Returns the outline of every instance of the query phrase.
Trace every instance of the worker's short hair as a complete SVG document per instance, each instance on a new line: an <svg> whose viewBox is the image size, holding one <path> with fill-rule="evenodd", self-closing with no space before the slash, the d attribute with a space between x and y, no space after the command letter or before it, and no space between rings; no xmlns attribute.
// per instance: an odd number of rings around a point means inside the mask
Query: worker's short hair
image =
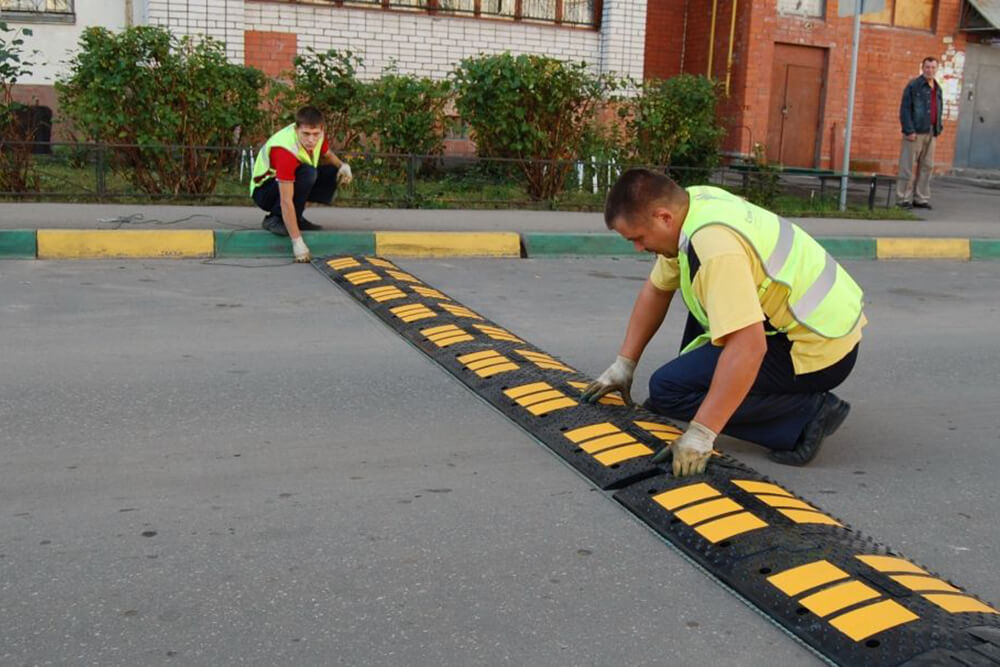
<svg viewBox="0 0 1000 667"><path fill-rule="evenodd" d="M643 168L634 168L623 173L610 189L606 201L604 217L607 229L613 229L616 221L620 218L627 220L644 211L656 202L669 207L686 201L687 192L668 176L662 173Z"/></svg>
<svg viewBox="0 0 1000 667"><path fill-rule="evenodd" d="M305 106L296 111L295 122L296 127L306 126L313 127L321 127L324 123L323 113L317 108L313 106Z"/></svg>
<svg viewBox="0 0 1000 667"><path fill-rule="evenodd" d="M922 66L928 62L933 62L937 63L938 61L937 57L931 56L926 56L921 62L921 66Z"/></svg>

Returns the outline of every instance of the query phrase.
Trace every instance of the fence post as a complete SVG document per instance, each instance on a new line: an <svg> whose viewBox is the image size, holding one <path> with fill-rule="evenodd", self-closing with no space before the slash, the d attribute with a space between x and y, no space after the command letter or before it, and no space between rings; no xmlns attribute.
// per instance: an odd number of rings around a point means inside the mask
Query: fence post
<svg viewBox="0 0 1000 667"><path fill-rule="evenodd" d="M97 143L96 170L96 192L99 200L103 200L106 194L106 166L105 147L104 143Z"/></svg>
<svg viewBox="0 0 1000 667"><path fill-rule="evenodd" d="M875 201L877 189L877 174L873 174L869 185L868 202L868 209L873 210L875 205Z"/></svg>
<svg viewBox="0 0 1000 667"><path fill-rule="evenodd" d="M406 198L408 207L414 207L416 200L415 184L416 164L416 156L413 154L408 154L407 159L407 189Z"/></svg>

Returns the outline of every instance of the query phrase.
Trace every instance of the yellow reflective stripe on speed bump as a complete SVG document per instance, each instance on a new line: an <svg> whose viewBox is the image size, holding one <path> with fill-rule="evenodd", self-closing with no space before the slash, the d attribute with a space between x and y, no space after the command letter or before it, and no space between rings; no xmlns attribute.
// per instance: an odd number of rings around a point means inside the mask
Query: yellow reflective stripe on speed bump
<svg viewBox="0 0 1000 667"><path fill-rule="evenodd" d="M518 354L529 361L533 362L538 367L545 369L559 370L569 372L573 372L575 370L558 361L552 356L537 351L520 349L514 351Z"/></svg>
<svg viewBox="0 0 1000 667"><path fill-rule="evenodd" d="M456 343L471 341L475 338L455 325L449 324L421 330L421 334L433 342L439 347L443 348Z"/></svg>
<svg viewBox="0 0 1000 667"><path fill-rule="evenodd" d="M612 466L636 458L653 454L653 450L638 441L631 435L623 431L610 422L602 422L567 431L563 435L572 442L578 445L583 452L592 455L594 459L606 466Z"/></svg>
<svg viewBox="0 0 1000 667"><path fill-rule="evenodd" d="M485 325L479 325L477 324L473 326L494 340L499 340L520 343L524 343L524 341L503 329L495 326Z"/></svg>
<svg viewBox="0 0 1000 667"><path fill-rule="evenodd" d="M768 526L766 522L749 512L740 504L728 498L723 498L718 490L706 483L696 483L661 493L652 497L653 501L675 514L676 518L693 528L706 539L713 543ZM686 509L677 511L681 506Z"/></svg>
<svg viewBox="0 0 1000 667"><path fill-rule="evenodd" d="M945 581L931 575L925 570L905 559L893 556L875 555L857 555L856 558L870 567L889 576L893 580L905 587L922 595L925 599L950 613L969 613L973 612L995 614L1000 613L994 608L965 593Z"/></svg>
<svg viewBox="0 0 1000 667"><path fill-rule="evenodd" d="M844 524L825 514L810 504L796 498L787 490L775 484L753 480L732 480L733 484L754 495L757 499L774 508L781 514L795 523L800 524L813 524L841 526Z"/></svg>
<svg viewBox="0 0 1000 667"><path fill-rule="evenodd" d="M424 297L447 301L451 301L451 299L439 291L432 288L414 285L411 288L414 292Z"/></svg>
<svg viewBox="0 0 1000 667"><path fill-rule="evenodd" d="M683 433L679 428L669 425L646 421L634 421L636 425L645 430L655 437L665 442L672 442L681 436Z"/></svg>
<svg viewBox="0 0 1000 667"><path fill-rule="evenodd" d="M437 313L422 304L408 304L391 308L390 311L397 317L407 323L418 320L436 317Z"/></svg>
<svg viewBox="0 0 1000 667"><path fill-rule="evenodd" d="M373 257L367 257L363 258L370 264L381 268L390 269L398 269L392 262L381 258ZM331 268L339 268L334 266L331 264Z"/></svg>
<svg viewBox="0 0 1000 667"><path fill-rule="evenodd" d="M344 274L344 278L353 284L358 285L383 280L376 272L369 270L360 270L348 274Z"/></svg>
<svg viewBox="0 0 1000 667"><path fill-rule="evenodd" d="M439 306L440 307L456 317L460 317L482 321L484 318L465 307L453 304L445 303L440 303Z"/></svg>
<svg viewBox="0 0 1000 667"><path fill-rule="evenodd" d="M536 415L546 414L553 411L578 405L577 401L570 399L547 383L543 382L536 382L506 390L504 394L515 401L519 405L526 408L531 414ZM546 398L540 402L536 397L543 394Z"/></svg>
<svg viewBox="0 0 1000 667"><path fill-rule="evenodd" d="M360 262L352 257L346 257L327 261L329 267L339 271L348 268L361 266Z"/></svg>
<svg viewBox="0 0 1000 667"><path fill-rule="evenodd" d="M819 560L789 569L767 578L768 582L793 599L804 592L815 591L797 600L801 605L818 616L827 617L860 603L883 598L883 594L864 583L852 578L848 573L826 560ZM830 625L857 642L888 629L919 619L918 615L892 600L880 600L829 618Z"/></svg>
<svg viewBox="0 0 1000 667"><path fill-rule="evenodd" d="M407 295L397 287L390 285L366 289L365 294L377 302L382 302L406 297Z"/></svg>
<svg viewBox="0 0 1000 667"><path fill-rule="evenodd" d="M393 270L387 270L387 274L397 280L404 282L412 283L416 283L420 284L422 281L407 273L401 271Z"/></svg>
<svg viewBox="0 0 1000 667"><path fill-rule="evenodd" d="M457 357L457 360L461 363L468 369L476 373L479 377L487 378L500 373L518 369L519 367L508 358L500 354L494 350L486 350Z"/></svg>

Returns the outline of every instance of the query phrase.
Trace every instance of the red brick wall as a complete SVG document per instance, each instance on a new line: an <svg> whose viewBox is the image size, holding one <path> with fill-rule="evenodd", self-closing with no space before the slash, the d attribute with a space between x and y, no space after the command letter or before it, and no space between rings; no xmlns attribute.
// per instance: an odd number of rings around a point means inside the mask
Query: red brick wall
<svg viewBox="0 0 1000 667"><path fill-rule="evenodd" d="M684 2L676 0L648 0L647 7L644 67L644 79L654 78L665 79L681 73L681 63L684 44L682 38L684 27Z"/></svg>
<svg viewBox="0 0 1000 667"><path fill-rule="evenodd" d="M829 53L824 105L822 109L820 167L838 169L842 160L852 42L852 18L837 16L838 0L827 0L826 19L778 16L775 0L739 0L729 95L721 98L719 114L728 131L723 149L749 154L754 142L766 143L775 42L826 48ZM930 54L942 60L950 47L964 52L967 39L957 28L962 0L939 0L934 32L862 23L852 145L852 167L857 170L896 173L900 143L898 108L902 90L908 81L919 74L920 60ZM707 74L712 7L712 0L688 0L683 72ZM732 0L717 0L712 75L724 85L726 77ZM936 171L948 170L952 163L958 122L956 118L945 118L943 132L936 149ZM647 27L647 64L660 56L648 53L650 48L659 49L678 34L659 31L652 35ZM942 61L937 81L946 84L947 70ZM660 11L657 0L650 0L650 5Z"/></svg>
<svg viewBox="0 0 1000 667"><path fill-rule="evenodd" d="M259 69L272 78L278 78L293 68L293 60L297 52L297 36L293 33L254 31L245 31L244 36L245 58L245 64Z"/></svg>

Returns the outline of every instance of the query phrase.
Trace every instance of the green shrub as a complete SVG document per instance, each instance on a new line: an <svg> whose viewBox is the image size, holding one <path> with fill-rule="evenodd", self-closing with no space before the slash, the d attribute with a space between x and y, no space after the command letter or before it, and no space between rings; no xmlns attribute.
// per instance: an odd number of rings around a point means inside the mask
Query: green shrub
<svg viewBox="0 0 1000 667"><path fill-rule="evenodd" d="M435 81L428 78L419 78L390 71L377 80L365 86L365 119L363 126L365 133L374 141L374 146L379 152L427 155L439 155L443 152L444 140L448 125L445 110L449 100L450 86L447 81Z"/></svg>
<svg viewBox="0 0 1000 667"><path fill-rule="evenodd" d="M342 51L331 49L324 52L319 52L309 47L306 54L295 57L291 81L287 84L275 83L273 95L278 101L282 116L279 120L285 124L293 122L296 109L306 105L315 106L324 114L327 135L339 150L355 150L361 146L365 121L366 85L357 78L357 71L363 67L363 60L348 50Z"/></svg>
<svg viewBox="0 0 1000 667"><path fill-rule="evenodd" d="M719 162L719 146L725 131L716 121L717 89L713 82L702 76L683 74L666 80L647 80L638 87L638 94L633 97L621 99L620 115L626 119L632 159L638 163L671 168L671 174L684 185L704 181Z"/></svg>
<svg viewBox="0 0 1000 667"><path fill-rule="evenodd" d="M24 53L24 37L32 35L32 30L24 28L11 30L5 22L0 22L0 191L21 193L39 190L39 177L34 173L31 146L26 143L34 140L36 128L32 126L28 107L13 100L13 87L21 77L31 76L33 63L23 58L32 56L38 52Z"/></svg>
<svg viewBox="0 0 1000 667"><path fill-rule="evenodd" d="M780 175L780 167L769 163L766 158L765 147L759 143L755 143L753 147L753 156L748 162L748 168L744 181L743 196L753 203L765 208L772 208L781 192Z"/></svg>
<svg viewBox="0 0 1000 667"><path fill-rule="evenodd" d="M227 62L223 43L209 39L177 38L164 28L139 25L116 34L99 26L85 29L80 38L80 51L70 62L70 76L55 83L62 111L80 137L93 142L128 145L113 148L110 154L112 169L122 172L140 191L157 194L204 194L213 192L223 170L235 159L233 150L207 150L198 147L212 146L235 150L242 138L255 135L262 120L261 93L266 79L260 71Z"/></svg>
<svg viewBox="0 0 1000 667"><path fill-rule="evenodd" d="M471 127L479 156L522 158L522 171L529 194L537 199L551 199L562 190L566 176L573 165L551 162L575 159L592 113L612 85L609 79L591 74L584 63L566 63L549 57L505 54L464 59L452 74L456 90L456 106L462 119Z"/></svg>

